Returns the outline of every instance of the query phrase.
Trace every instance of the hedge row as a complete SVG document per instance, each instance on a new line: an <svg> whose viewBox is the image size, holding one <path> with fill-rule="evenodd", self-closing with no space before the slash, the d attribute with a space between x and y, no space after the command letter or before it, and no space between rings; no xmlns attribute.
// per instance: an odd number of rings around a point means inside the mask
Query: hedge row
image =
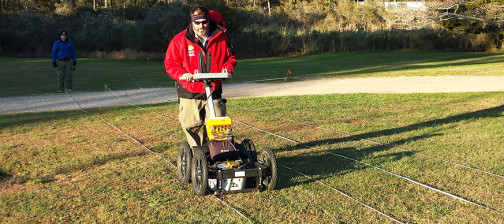
<svg viewBox="0 0 504 224"><path fill-rule="evenodd" d="M17 15L0 14L0 55L9 56L26 56L49 57L52 45L58 38L60 30L66 30L76 47L80 57L108 57L122 59L149 60L162 60L163 54L171 38L186 27L189 20L188 12L190 7L179 2L169 3L157 3L136 11L142 13L127 13L135 9L120 11L96 11L81 9L70 15L46 17L27 14ZM228 35L240 58L249 58L321 53L326 52L373 51L392 50L437 50L441 49L483 51L491 49L493 39L480 36L455 36L447 31L430 29L412 30L387 30L368 32L362 30L352 31L336 31L320 32L304 28L301 23L282 17L267 16L248 11L238 11L227 8L220 8L229 25Z"/></svg>

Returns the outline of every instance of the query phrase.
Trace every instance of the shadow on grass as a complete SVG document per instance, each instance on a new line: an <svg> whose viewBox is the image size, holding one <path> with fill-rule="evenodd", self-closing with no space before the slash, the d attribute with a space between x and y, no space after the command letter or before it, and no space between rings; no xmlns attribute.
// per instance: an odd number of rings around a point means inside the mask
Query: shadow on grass
<svg viewBox="0 0 504 224"><path fill-rule="evenodd" d="M70 174L77 171L84 170L88 171L93 169L93 167L98 167L114 161L122 161L129 158L139 157L143 156L148 155L148 151L142 150L144 151L131 152L127 153L123 152L112 154L101 156L94 156L90 159L86 161L82 161L71 163L67 165L58 168L53 175L66 174Z"/></svg>
<svg viewBox="0 0 504 224"><path fill-rule="evenodd" d="M461 114L414 124L402 127L394 128L366 133L340 138L326 139L309 142L298 145L274 150L278 152L306 149L314 147L347 142L356 141L382 136L388 136L420 129L427 127L433 127L462 121L471 119L503 117L502 112L504 112L504 105ZM320 155L321 150L304 153L296 156L278 158L279 165L285 165L305 174L319 179L363 169L368 167L364 167L357 162L334 155L324 153ZM408 142L430 138L440 134L428 134L424 135L416 136L382 145L375 145L358 150L357 148L353 147L325 150L324 151L348 157L359 161L377 152L385 151ZM277 186L278 189L287 188L307 182L314 182L311 179L300 182L291 181L300 175L289 170L280 168L279 179L284 179ZM387 154L377 157L381 163L386 163L400 160L405 157L414 155L417 151L407 151Z"/></svg>
<svg viewBox="0 0 504 224"><path fill-rule="evenodd" d="M480 110L447 117L418 123L409 125L402 127L393 128L384 130L376 131L354 135L346 137L330 139L324 139L305 143L301 144L306 147L311 147L319 145L328 144L333 144L351 141L355 141L363 139L366 139L384 136L388 136L397 134L421 129L429 127L434 127L447 124L456 123L462 121L471 119L488 118L496 118L504 116L502 114L504 111L504 103L503 105L495 107ZM293 150L291 148L286 148L284 149L278 149L277 151Z"/></svg>
<svg viewBox="0 0 504 224"><path fill-rule="evenodd" d="M13 129L13 128L25 125L33 126L37 123L46 123L52 121L68 119L72 119L72 120L81 118L88 115L84 114L79 111L65 111L63 112L44 112L30 113L10 114L0 115L0 130L5 129Z"/></svg>
<svg viewBox="0 0 504 224"><path fill-rule="evenodd" d="M107 154L86 154L78 153L71 158L62 158L43 162L52 165L47 165L45 169L46 176L42 177L35 177L35 179L26 180L25 183L44 183L52 181L54 176L62 174L69 174L83 170L88 170L116 161L122 161L131 158L144 156L149 153L145 150L134 150L130 151L107 152ZM25 113L17 114L0 115L0 131L15 134L23 134L28 133L34 129L45 128L50 127L52 122L54 128L59 128L59 124L67 120L72 120L72 121L85 119L88 117L94 118L93 114L87 114L80 111L66 111L62 112ZM0 169L0 181L11 178L13 176ZM164 145L160 145L152 148L159 153L167 150L168 146ZM123 142L122 135L117 134ZM38 153L37 149L30 153ZM40 169L33 172L42 172ZM68 129L68 127L62 127L62 129ZM110 129L110 132L114 132L114 129ZM33 168L23 167L29 170ZM28 144L38 144L36 142ZM108 150L99 149L106 152ZM112 110L110 109L101 109L104 110ZM124 140L129 142L129 139ZM37 125L39 123L42 125Z"/></svg>
<svg viewBox="0 0 504 224"><path fill-rule="evenodd" d="M355 76L368 75L376 73L387 73L413 70L434 69L441 69L450 66L454 67L467 66L476 66L486 64L500 63L504 62L504 57L498 54L488 53L468 53L405 51L392 51L394 52L366 53L330 54L324 54L309 56L286 58L270 59L243 63L236 68L240 70L240 74L250 71L254 73L264 73L268 75L260 78L256 75L254 79L259 80L262 78L280 78L286 75L288 69L292 71L294 76L299 76L307 78L317 76ZM253 75L246 75L246 77L254 77Z"/></svg>
<svg viewBox="0 0 504 224"><path fill-rule="evenodd" d="M364 169L372 168L342 157L343 156L360 161L375 153L385 151L408 142L429 138L435 136L434 133L429 135L424 135L416 136L382 145L374 145L360 150L354 147L347 147L335 149L310 151L296 156L278 158L279 166L284 165L312 177L320 179ZM402 158L414 155L417 151L408 151L406 152L397 152L385 154L374 158L379 158L381 163L387 163L401 160ZM307 143L300 146L288 147L280 150L285 151L289 151L302 148L305 149L318 146L323 146L341 142L336 139L317 140L318 144ZM301 182L280 181L276 189L288 188L298 184L313 182L311 179L307 179ZM279 168L285 172L279 172L279 178L286 180L299 175L286 169Z"/></svg>
<svg viewBox="0 0 504 224"><path fill-rule="evenodd" d="M5 180L11 177L13 176L9 174L4 172L5 171L0 170L0 181Z"/></svg>
<svg viewBox="0 0 504 224"><path fill-rule="evenodd" d="M384 61L376 60L372 61L377 64L374 66L360 67L356 65L355 69L360 69L357 71L351 71L339 73L337 75L359 75L376 73L381 72L393 72L406 70L435 69L445 68L449 66L474 66L486 64L499 63L504 62L504 57L494 57L494 54L483 54L481 55L465 54L463 55L454 55L446 57L436 55L432 58L416 58L412 60L406 57L406 59L398 58L394 58L395 60Z"/></svg>
<svg viewBox="0 0 504 224"><path fill-rule="evenodd" d="M442 125L460 122L465 120L485 118L494 118L503 117L502 112L504 112L504 104L499 106L480 110L447 117L418 123L402 127L394 128L366 133L351 136L343 138L336 140L342 142L347 141L354 140L371 138L383 136L388 136L400 133L418 130L423 128L440 126Z"/></svg>

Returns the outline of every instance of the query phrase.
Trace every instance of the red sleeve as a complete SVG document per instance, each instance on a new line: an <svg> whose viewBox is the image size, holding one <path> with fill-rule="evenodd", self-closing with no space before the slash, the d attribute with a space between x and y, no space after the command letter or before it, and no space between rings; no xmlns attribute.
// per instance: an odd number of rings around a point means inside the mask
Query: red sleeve
<svg viewBox="0 0 504 224"><path fill-rule="evenodd" d="M226 52L227 59L223 66L223 68L227 70L229 73L233 74L234 67L237 65L237 54L232 51L230 46L229 45L228 40L226 40L227 49Z"/></svg>
<svg viewBox="0 0 504 224"><path fill-rule="evenodd" d="M178 43L180 38L179 39L180 35L178 35L173 38L168 47L166 53L164 62L165 68L166 73L170 75L174 80L178 81L180 76L184 73L186 73L185 69L183 67L183 52L180 51L184 49L179 47L182 45Z"/></svg>

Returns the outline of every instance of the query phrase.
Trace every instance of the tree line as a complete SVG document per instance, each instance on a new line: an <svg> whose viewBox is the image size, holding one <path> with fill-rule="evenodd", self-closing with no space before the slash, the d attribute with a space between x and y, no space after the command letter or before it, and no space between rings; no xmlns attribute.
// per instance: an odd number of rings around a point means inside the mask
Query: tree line
<svg viewBox="0 0 504 224"><path fill-rule="evenodd" d="M61 30L67 30L81 57L98 57L141 60L162 60L167 46L172 37L185 28L190 20L188 14L190 8L197 4L219 11L227 22L228 35L240 58L250 58L333 52L399 50L432 50L445 49L467 51L501 51L503 40L502 20L504 13L503 1L490 1L478 0L470 1L454 0L425 2L425 9L407 9L404 4L397 4L393 7L385 7L383 1L377 0L356 1L350 0L272 0L268 1L260 0L107 0L43 0L34 1L25 0L14 4L12 0L0 0L1 9L0 18L0 56L47 57Z"/></svg>

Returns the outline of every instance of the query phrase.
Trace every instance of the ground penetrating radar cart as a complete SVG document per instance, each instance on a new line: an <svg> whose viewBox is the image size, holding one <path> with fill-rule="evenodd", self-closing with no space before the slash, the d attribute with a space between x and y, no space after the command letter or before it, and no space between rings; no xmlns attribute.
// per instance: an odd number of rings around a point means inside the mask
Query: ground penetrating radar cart
<svg viewBox="0 0 504 224"><path fill-rule="evenodd" d="M207 192L217 194L243 192L259 190L273 190L277 182L277 168L276 157L272 150L266 147L258 154L254 144L250 139L244 139L239 143L235 141L235 137L231 133L231 126L232 120L228 117L216 117L211 90L211 84L215 79L228 79L228 73L225 71L221 73L196 73L192 76L193 80L203 81L207 98L208 109L210 113L208 120L205 125L207 142L202 146L190 147L186 140L181 143L178 151L177 162L178 179L183 183L192 183L194 194L199 195L205 195Z"/></svg>

